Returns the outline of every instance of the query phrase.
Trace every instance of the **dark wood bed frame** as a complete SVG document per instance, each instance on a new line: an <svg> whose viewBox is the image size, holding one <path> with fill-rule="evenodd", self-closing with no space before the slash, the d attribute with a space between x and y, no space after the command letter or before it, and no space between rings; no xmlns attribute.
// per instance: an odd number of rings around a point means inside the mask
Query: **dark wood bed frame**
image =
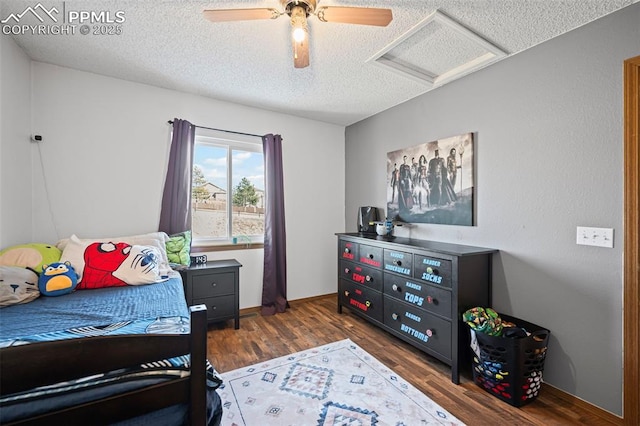
<svg viewBox="0 0 640 426"><path fill-rule="evenodd" d="M39 415L8 424L13 425L44 424L106 424L128 419L176 404L184 403L189 404L190 425L206 425L206 373L207 317L205 305L190 306L191 333L182 335L166 335L156 334L94 337L35 343L0 349L0 393L4 395L126 367L187 354L191 355L191 370L189 376L169 380L161 383L76 406ZM51 366L65 366L58 369ZM100 359L99 364L94 361Z"/></svg>

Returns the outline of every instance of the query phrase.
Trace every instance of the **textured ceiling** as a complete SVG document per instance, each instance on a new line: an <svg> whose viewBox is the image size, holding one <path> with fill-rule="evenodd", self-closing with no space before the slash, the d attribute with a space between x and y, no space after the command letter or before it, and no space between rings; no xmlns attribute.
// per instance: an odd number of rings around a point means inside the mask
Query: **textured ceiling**
<svg viewBox="0 0 640 426"><path fill-rule="evenodd" d="M450 65L472 60L484 50L451 31L452 35L443 34L440 28L424 28L415 33L425 37L418 41L406 34L437 10L509 56L552 38L640 0L319 0L319 6L383 7L392 9L393 20L386 28L321 22L314 17L309 18L310 50L310 67L299 69L293 67L288 18L283 16L275 20L213 23L203 18L202 11L208 9L271 7L281 10L280 0L188 1L117 1L77 0L57 1L39 0L45 9L58 8L61 17L70 11L109 11L113 16L120 10L125 18L119 35L81 35L78 30L72 35L19 34L12 36L33 60L196 94L341 125L349 125L431 90L433 86L377 65L372 58L402 38L406 43L397 45L389 53L404 65L425 69L431 67L436 74L446 73ZM0 19L5 20L12 14L20 14L29 6L35 7L39 1L3 0L0 4ZM38 23L33 16L24 13L19 24ZM490 65L489 61L467 71Z"/></svg>

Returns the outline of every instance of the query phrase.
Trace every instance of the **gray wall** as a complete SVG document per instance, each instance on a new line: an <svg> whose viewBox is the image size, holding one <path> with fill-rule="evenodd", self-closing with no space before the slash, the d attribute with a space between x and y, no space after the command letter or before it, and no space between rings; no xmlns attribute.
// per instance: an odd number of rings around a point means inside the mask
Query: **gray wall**
<svg viewBox="0 0 640 426"><path fill-rule="evenodd" d="M31 188L31 164L30 121L31 115L30 60L11 38L3 35L0 39L0 248L23 242L25 237L30 239L32 213Z"/></svg>
<svg viewBox="0 0 640 426"><path fill-rule="evenodd" d="M470 227L423 224L395 229L397 235L497 248L501 253L494 259L493 305L498 311L531 321L552 330L544 377L545 382L620 416L622 412L622 253L623 161L622 60L640 54L640 4L636 4L351 126L346 129L346 230L355 230L358 205L386 206L386 153L395 150L467 132L476 132L476 226ZM614 249L576 245L576 226L610 227L615 229Z"/></svg>

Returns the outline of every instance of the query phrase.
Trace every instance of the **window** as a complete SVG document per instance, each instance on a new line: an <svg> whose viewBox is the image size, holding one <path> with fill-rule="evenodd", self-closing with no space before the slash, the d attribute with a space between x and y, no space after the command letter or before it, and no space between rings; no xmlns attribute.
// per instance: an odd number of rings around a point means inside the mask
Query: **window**
<svg viewBox="0 0 640 426"><path fill-rule="evenodd" d="M264 165L261 141L254 138L247 138L216 134L220 132L197 129L193 164L192 191L192 232L195 245L211 245L235 243L244 244L264 241Z"/></svg>

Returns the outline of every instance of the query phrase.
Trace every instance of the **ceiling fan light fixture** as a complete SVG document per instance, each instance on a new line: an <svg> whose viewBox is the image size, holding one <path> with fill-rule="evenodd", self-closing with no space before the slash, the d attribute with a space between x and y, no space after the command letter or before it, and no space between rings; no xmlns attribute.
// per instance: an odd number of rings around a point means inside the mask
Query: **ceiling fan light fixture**
<svg viewBox="0 0 640 426"><path fill-rule="evenodd" d="M306 39L307 35L307 20L306 18L307 14L305 10L300 6L294 6L291 10L291 16L292 34L293 38L297 43L301 43Z"/></svg>

